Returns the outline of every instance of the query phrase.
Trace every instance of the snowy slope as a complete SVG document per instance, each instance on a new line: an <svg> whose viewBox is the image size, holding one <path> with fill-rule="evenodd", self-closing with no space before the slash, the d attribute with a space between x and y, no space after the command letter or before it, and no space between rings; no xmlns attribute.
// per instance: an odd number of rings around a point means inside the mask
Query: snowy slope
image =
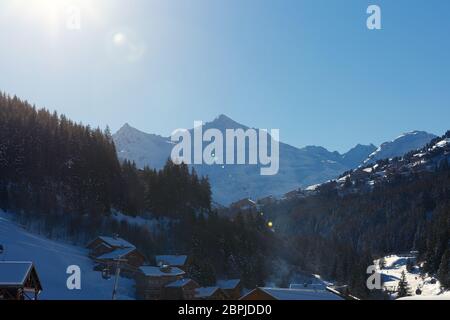
<svg viewBox="0 0 450 320"><path fill-rule="evenodd" d="M34 262L42 284L43 291L39 299L52 300L104 300L111 299L112 289L114 284L113 279L107 280L102 279L100 272L93 271L93 261L87 257L87 249L60 243L38 236L31 234L13 222L10 215L0 212L0 242L5 248L4 254L0 256L0 260L9 261L30 261ZM66 284L67 277L66 270L69 265L78 265L81 269L81 290L68 290ZM134 299L134 281L129 279L120 278L119 294L118 299Z"/></svg>
<svg viewBox="0 0 450 320"><path fill-rule="evenodd" d="M113 137L117 149L118 157L121 159L127 159L135 161L137 166L141 168L148 166L159 169L163 167L170 155L173 145L169 138L164 137L152 134L148 134L140 131L132 127L128 124L125 124Z"/></svg>
<svg viewBox="0 0 450 320"><path fill-rule="evenodd" d="M401 300L450 300L450 291L444 292L441 288L439 281L431 276L429 275L421 275L419 266L415 265L409 273L406 267L408 260L415 260L414 256L408 255L391 255L384 258L385 262L385 267L380 270L379 263L380 259L375 261L375 265L378 266L378 272L381 273L384 281L384 290L391 291L395 291L397 287L403 271L405 271L406 279L411 289L412 296L398 299ZM418 288L422 291L421 295L416 295L416 291ZM395 292L391 297L396 298Z"/></svg>
<svg viewBox="0 0 450 320"><path fill-rule="evenodd" d="M364 161L364 164L374 163L379 160L392 158L402 156L410 151L419 149L423 147L436 137L435 135L422 131L413 131L402 135L392 141L384 143Z"/></svg>
<svg viewBox="0 0 450 320"><path fill-rule="evenodd" d="M355 168L365 161L367 158L368 153L369 155L376 151L378 149L373 144L367 145L363 145L359 144L353 148L346 153L342 156L344 163L348 165L347 166L351 168Z"/></svg>

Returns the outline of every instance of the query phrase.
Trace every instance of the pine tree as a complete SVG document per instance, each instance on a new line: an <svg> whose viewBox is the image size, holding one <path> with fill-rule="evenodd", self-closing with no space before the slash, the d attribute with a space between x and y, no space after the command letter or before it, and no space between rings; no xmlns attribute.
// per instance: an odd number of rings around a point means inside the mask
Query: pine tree
<svg viewBox="0 0 450 320"><path fill-rule="evenodd" d="M406 278L406 274L405 271L402 271L401 278L398 285L397 294L397 298L401 298L403 297L410 296L411 294L411 290Z"/></svg>
<svg viewBox="0 0 450 320"><path fill-rule="evenodd" d="M448 288L450 288L450 251L448 248L442 257L442 259L438 272L438 277L443 287Z"/></svg>

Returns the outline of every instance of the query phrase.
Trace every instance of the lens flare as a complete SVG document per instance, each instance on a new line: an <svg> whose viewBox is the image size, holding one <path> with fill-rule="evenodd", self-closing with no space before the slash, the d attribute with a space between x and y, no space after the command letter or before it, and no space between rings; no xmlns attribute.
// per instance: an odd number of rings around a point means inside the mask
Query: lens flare
<svg viewBox="0 0 450 320"><path fill-rule="evenodd" d="M44 27L53 31L57 31L67 25L67 21L72 13L74 8L83 15L83 18L91 18L96 14L93 5L94 1L86 0L11 0L8 5L8 12L13 15L26 21L34 26L38 25Z"/></svg>

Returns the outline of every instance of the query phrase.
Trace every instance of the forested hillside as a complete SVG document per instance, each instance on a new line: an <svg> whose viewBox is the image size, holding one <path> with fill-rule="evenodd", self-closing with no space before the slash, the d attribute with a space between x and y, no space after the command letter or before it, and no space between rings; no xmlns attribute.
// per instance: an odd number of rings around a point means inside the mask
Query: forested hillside
<svg viewBox="0 0 450 320"><path fill-rule="evenodd" d="M117 158L115 148L108 129L103 131L69 121L64 115L59 116L44 109L39 110L15 97L11 98L5 95L0 95L0 206L5 209L47 214L88 214L94 216L108 214L113 207L132 215L142 214L146 211L159 215L179 214L189 208L194 210L201 209L210 210L210 195L209 184L206 178L198 178L194 171L191 175L186 166L175 166L169 162L164 169L158 172L147 169L139 171L132 163L126 162L121 165Z"/></svg>
<svg viewBox="0 0 450 320"><path fill-rule="evenodd" d="M299 262L308 270L314 270L322 275L346 283L360 283L363 268L373 258L395 253L418 251L420 261L424 262L424 271L436 274L443 285L450 287L450 173L448 161L449 147L447 143L450 133L434 140L422 150L409 153L405 157L379 161L371 167L361 168L344 174L341 179L323 184L308 196L301 196L296 199L282 201L266 207L265 211L274 221L278 231L293 239L299 254ZM360 265L359 273L353 269Z"/></svg>

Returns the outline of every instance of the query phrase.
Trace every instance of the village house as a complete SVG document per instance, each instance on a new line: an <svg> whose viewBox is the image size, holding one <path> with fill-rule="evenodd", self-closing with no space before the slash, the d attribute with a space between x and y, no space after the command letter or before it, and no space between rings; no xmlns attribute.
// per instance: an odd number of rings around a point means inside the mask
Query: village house
<svg viewBox="0 0 450 320"><path fill-rule="evenodd" d="M231 204L230 207L231 210L236 211L242 210L243 211L252 211L257 209L257 205L256 202L248 198L245 198Z"/></svg>
<svg viewBox="0 0 450 320"><path fill-rule="evenodd" d="M218 287L200 287L195 290L195 299L198 300L227 300L227 296L223 290Z"/></svg>
<svg viewBox="0 0 450 320"><path fill-rule="evenodd" d="M302 289L274 288L264 288L260 287L255 289L243 296L240 300L248 301L263 300L345 300L340 293L332 289L328 288L324 290Z"/></svg>
<svg viewBox="0 0 450 320"><path fill-rule="evenodd" d="M186 255L156 255L155 258L156 263L158 266L162 266L167 265L167 266L176 267L186 272L188 268L189 264L189 257Z"/></svg>
<svg viewBox="0 0 450 320"><path fill-rule="evenodd" d="M139 269L145 262L145 257L135 248L126 248L122 249L117 249L111 252L102 255L94 259L102 268L106 268L112 272L114 272L116 268L119 261L120 261L120 267L123 275L131 276L137 273Z"/></svg>
<svg viewBox="0 0 450 320"><path fill-rule="evenodd" d="M87 244L89 245L85 246L90 250L89 253L89 257L95 258L106 253L112 252L117 249L131 248L135 248L135 246L123 239L115 235L115 236L111 237L105 236L99 236Z"/></svg>
<svg viewBox="0 0 450 320"><path fill-rule="evenodd" d="M148 300L161 300L163 297L163 291L166 285L173 283L184 278L185 272L179 268L164 265L159 267L151 266L143 266L139 268L139 271L136 276L136 294L139 299Z"/></svg>
<svg viewBox="0 0 450 320"><path fill-rule="evenodd" d="M162 300L194 300L196 295L196 290L200 287L197 282L191 279L187 278L181 279L168 284L163 288L162 293Z"/></svg>
<svg viewBox="0 0 450 320"><path fill-rule="evenodd" d="M307 289L311 290L320 291L326 290L327 287L325 283L304 283L302 284L290 284L290 289Z"/></svg>
<svg viewBox="0 0 450 320"><path fill-rule="evenodd" d="M243 287L240 279L231 279L229 280L218 280L216 285L224 292L228 300L238 300L241 296Z"/></svg>
<svg viewBox="0 0 450 320"><path fill-rule="evenodd" d="M42 290L42 286L35 267L32 262L2 262L0 264L0 300L37 300Z"/></svg>
<svg viewBox="0 0 450 320"><path fill-rule="evenodd" d="M146 261L145 256L138 251L134 245L123 239L116 236L113 237L99 236L88 244L87 247L90 251L89 256L98 263L98 269L106 269L113 273L120 260L120 267L124 275L128 275L131 276L138 272L139 267L143 265Z"/></svg>

